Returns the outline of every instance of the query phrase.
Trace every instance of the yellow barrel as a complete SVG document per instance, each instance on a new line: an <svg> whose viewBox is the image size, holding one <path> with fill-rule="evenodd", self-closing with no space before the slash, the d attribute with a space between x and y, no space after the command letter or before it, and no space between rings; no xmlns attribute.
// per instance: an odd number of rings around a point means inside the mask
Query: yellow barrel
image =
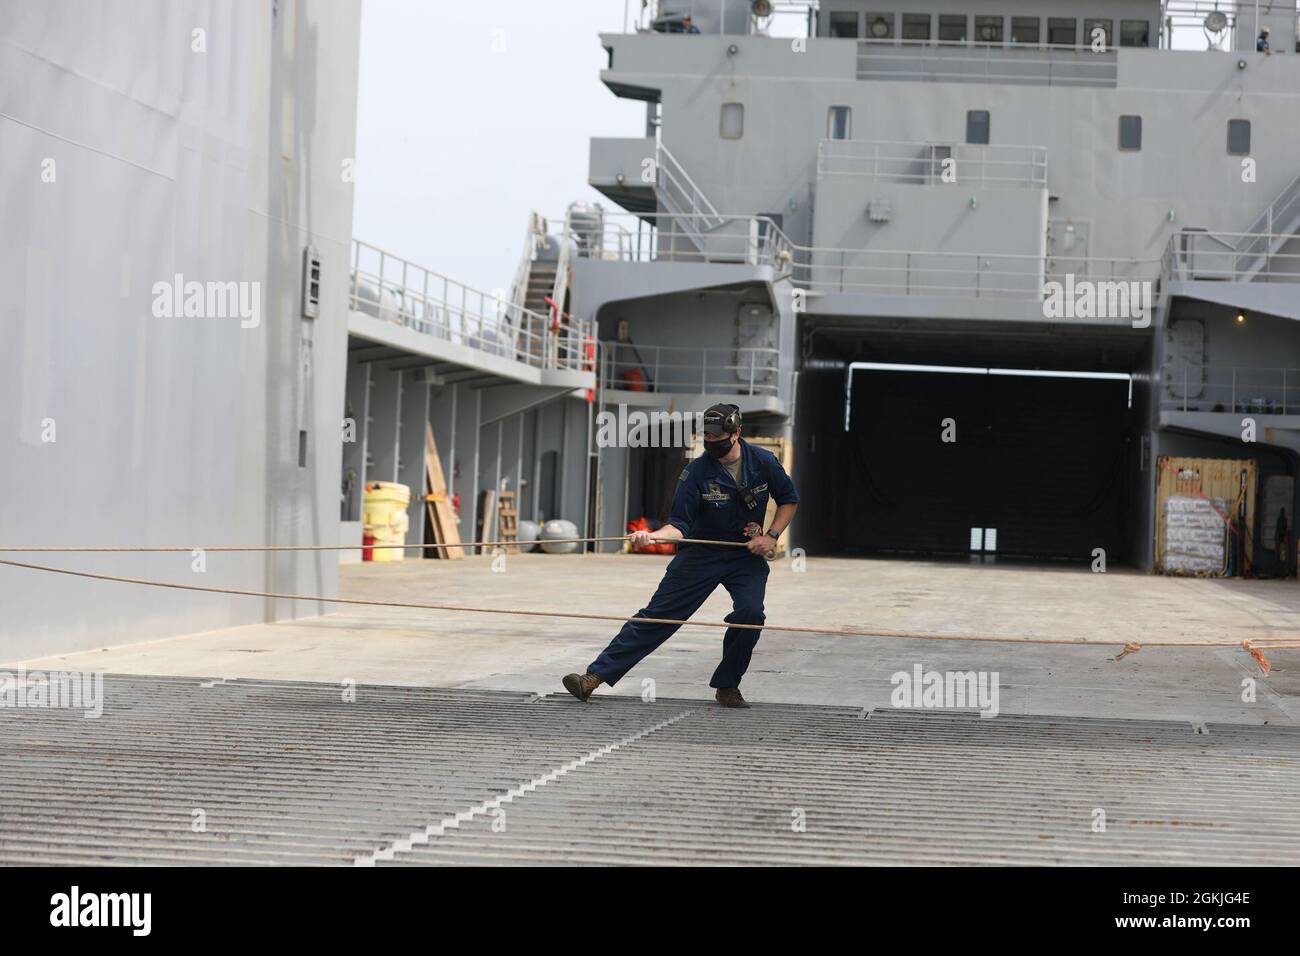
<svg viewBox="0 0 1300 956"><path fill-rule="evenodd" d="M410 500L409 486L388 482L367 483L365 490L363 523L365 535L372 537L374 544L372 560L377 562L402 560L406 554L403 548L382 546L404 544L409 525L407 510Z"/></svg>

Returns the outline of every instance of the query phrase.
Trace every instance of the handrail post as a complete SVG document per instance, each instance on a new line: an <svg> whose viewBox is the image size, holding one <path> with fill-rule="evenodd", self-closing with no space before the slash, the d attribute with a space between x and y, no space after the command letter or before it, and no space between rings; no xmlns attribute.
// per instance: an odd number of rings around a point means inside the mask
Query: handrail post
<svg viewBox="0 0 1300 956"><path fill-rule="evenodd" d="M1235 366L1232 369L1232 384L1231 389L1232 409L1235 414L1237 410L1236 393L1236 374L1237 370Z"/></svg>
<svg viewBox="0 0 1300 956"><path fill-rule="evenodd" d="M432 321L428 314L429 310L428 289L428 270L423 270L422 304L426 319L432 324Z"/></svg>

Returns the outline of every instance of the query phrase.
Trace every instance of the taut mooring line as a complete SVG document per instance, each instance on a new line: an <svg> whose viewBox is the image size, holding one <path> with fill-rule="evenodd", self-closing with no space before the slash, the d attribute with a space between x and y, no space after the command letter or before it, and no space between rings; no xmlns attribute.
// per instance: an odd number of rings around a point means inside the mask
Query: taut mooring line
<svg viewBox="0 0 1300 956"><path fill-rule="evenodd" d="M488 540L453 543L395 544L254 546L218 546L206 547L194 545L156 546L34 546L28 547L0 546L0 553L170 553L200 551L218 553L226 552L333 551L376 549L401 549L405 550L446 549L477 547L522 547L529 544L539 546L552 543L627 542L628 535L540 539L529 541ZM709 539L675 538L652 539L651 543L696 544L729 547L748 547L748 542L722 541Z"/></svg>
<svg viewBox="0 0 1300 956"><path fill-rule="evenodd" d="M1261 653L1263 649L1300 647L1300 638L1266 639L1266 645L1256 641L1185 642L1181 641L1145 641L1139 644L1124 639L1102 640L1013 636L931 634L927 633L772 624L751 624L716 621L684 620L575 612L493 608L458 605L386 601L280 593L166 582L68 569L0 559L0 565L96 580L170 589L284 600L308 601L355 606L383 607L614 622L641 621L646 623L686 626L764 630L849 637L973 641L981 642L1092 646L1122 646L1124 650L1117 660L1144 647L1216 648L1239 647L1249 652L1267 675L1271 666Z"/></svg>

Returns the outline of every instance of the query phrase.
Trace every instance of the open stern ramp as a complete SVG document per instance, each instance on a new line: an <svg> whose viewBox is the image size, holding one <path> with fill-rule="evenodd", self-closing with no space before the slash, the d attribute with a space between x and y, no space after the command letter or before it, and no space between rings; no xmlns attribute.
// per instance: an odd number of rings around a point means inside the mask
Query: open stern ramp
<svg viewBox="0 0 1300 956"><path fill-rule="evenodd" d="M102 717L86 718L79 709L0 708L0 746L8 771L0 788L0 862L8 864L1284 864L1300 861L1300 730L1278 727L1023 716L758 704L751 711L725 711L710 701L601 696L585 706L565 696L365 685L350 688L327 684L108 675L104 680Z"/></svg>

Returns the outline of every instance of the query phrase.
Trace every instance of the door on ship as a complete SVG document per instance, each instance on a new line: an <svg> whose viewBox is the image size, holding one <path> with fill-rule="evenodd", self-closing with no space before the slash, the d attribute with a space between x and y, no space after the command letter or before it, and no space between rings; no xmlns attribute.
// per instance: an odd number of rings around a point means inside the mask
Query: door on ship
<svg viewBox="0 0 1300 956"><path fill-rule="evenodd" d="M800 533L811 552L872 554L963 555L978 551L1019 558L1090 561L1096 548L1105 549L1108 560L1124 561L1136 469L1129 423L1130 387L1127 375L1112 373L991 374L987 369L937 371L923 366L859 365L848 375L838 374L842 388L821 387L800 407L800 416L814 416L818 422L811 452L802 456L800 487L818 502L808 511Z"/></svg>

